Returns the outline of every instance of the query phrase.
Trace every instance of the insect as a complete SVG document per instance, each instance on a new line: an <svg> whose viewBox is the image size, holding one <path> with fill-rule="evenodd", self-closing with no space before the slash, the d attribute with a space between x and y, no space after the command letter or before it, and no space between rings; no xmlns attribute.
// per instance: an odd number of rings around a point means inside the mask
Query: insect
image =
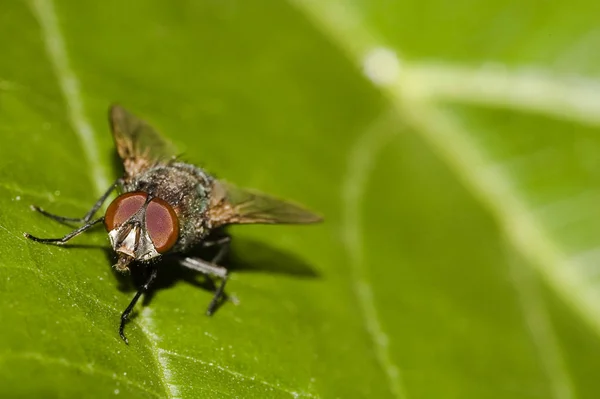
<svg viewBox="0 0 600 399"><path fill-rule="evenodd" d="M103 223L118 259L114 267L121 272L128 272L130 267L137 265L144 268L146 279L122 314L119 327L119 335L127 343L124 328L130 314L141 295L147 291L157 277L161 256L174 253L181 265L221 281L207 309L207 314L211 315L221 300L228 277L228 270L219 264L228 249L231 238L226 233L215 239L211 239L211 233L231 224L275 224L292 223L305 224L322 221L321 217L297 205L252 190L242 189L212 176L199 167L178 160L174 148L149 125L118 105L112 105L109 111L109 120L116 148L124 168L124 175L114 182L82 218L61 217L48 212L37 206L31 206L34 210L56 221L80 223L81 227L60 238L41 238L25 233L25 237L40 243L62 245L95 226ZM195 247L217 247L216 256L210 262L197 257L186 255ZM103 217L93 218L115 188L120 194L109 204Z"/></svg>

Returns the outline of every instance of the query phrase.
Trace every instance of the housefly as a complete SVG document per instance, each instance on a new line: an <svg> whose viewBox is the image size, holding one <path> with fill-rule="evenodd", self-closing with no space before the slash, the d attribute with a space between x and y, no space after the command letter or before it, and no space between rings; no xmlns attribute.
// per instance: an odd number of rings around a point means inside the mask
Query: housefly
<svg viewBox="0 0 600 399"><path fill-rule="evenodd" d="M56 221L81 223L80 227L61 238L38 238L25 232L25 237L37 242L62 245L98 224L104 224L112 246L118 258L114 267L121 272L127 272L131 266L136 264L144 268L147 278L122 314L119 329L120 336L127 343L124 328L129 315L142 294L146 292L156 278L158 270L158 260L165 254L176 254L180 265L221 280L207 309L207 315L212 314L222 298L228 275L227 269L218 265L228 248L231 238L225 234L214 240L210 233L224 226L234 224L271 224L294 223L302 224L319 222L322 218L300 206L251 190L239 188L222 180L218 180L199 167L178 160L174 148L148 124L116 104L109 109L109 120L117 152L124 166L124 175L115 181L83 218L70 218L52 214L36 206L31 206L34 210ZM219 250L213 260L208 261L189 255L190 249L214 246ZM120 194L109 204L103 217L93 218L115 188Z"/></svg>

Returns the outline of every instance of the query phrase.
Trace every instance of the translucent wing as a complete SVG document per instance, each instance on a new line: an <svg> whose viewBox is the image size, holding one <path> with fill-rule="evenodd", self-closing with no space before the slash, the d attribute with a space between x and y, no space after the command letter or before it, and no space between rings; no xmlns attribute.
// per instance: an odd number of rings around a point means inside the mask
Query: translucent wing
<svg viewBox="0 0 600 399"><path fill-rule="evenodd" d="M321 222L322 218L298 205L275 198L259 192L240 188L226 182L215 180L213 184L210 207L208 213L213 228L227 224L303 224Z"/></svg>
<svg viewBox="0 0 600 399"><path fill-rule="evenodd" d="M137 174L155 164L167 161L175 156L175 151L173 147L161 137L152 127L129 112L119 105L114 105L110 107L109 118L115 144L119 155L123 162L125 170L128 176Z"/></svg>

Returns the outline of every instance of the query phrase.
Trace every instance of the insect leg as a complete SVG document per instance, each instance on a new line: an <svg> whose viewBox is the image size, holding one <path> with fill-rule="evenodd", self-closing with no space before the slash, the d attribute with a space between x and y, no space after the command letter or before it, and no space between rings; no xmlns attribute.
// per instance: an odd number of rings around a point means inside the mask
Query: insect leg
<svg viewBox="0 0 600 399"><path fill-rule="evenodd" d="M124 334L124 328L130 314L139 299L142 294L146 292L152 283L156 279L158 268L154 265L151 266L150 274L145 284L141 286L130 303L122 314L121 319L119 330L120 337L123 339L126 344L128 344L128 340Z"/></svg>
<svg viewBox="0 0 600 399"><path fill-rule="evenodd" d="M32 235L28 233L24 233L25 238L31 239L36 242L51 244L56 244L61 245L67 242L71 239L95 226L95 225L104 221L104 216L93 221L89 222L61 238L39 238Z"/></svg>
<svg viewBox="0 0 600 399"><path fill-rule="evenodd" d="M203 241L201 246L205 247L220 246L220 247L216 255L212 259L211 263L218 264L227 253L230 247L231 240L230 236L226 235L218 239L210 241Z"/></svg>
<svg viewBox="0 0 600 399"><path fill-rule="evenodd" d="M228 278L228 272L226 268L210 263L198 258L192 258L191 257L180 259L180 263L184 266L210 276L217 277L222 280L221 284L217 288L213 297L206 311L207 315L212 315L223 295L224 288Z"/></svg>
<svg viewBox="0 0 600 399"><path fill-rule="evenodd" d="M59 222L66 222L85 223L89 222L94 215L106 200L107 198L117 186L121 181L123 179L119 179L114 182L104 194L98 199L91 209L87 212L85 216L81 218L77 218L65 217L57 215L50 213L39 207L35 205L32 205L31 208L36 211L49 218Z"/></svg>

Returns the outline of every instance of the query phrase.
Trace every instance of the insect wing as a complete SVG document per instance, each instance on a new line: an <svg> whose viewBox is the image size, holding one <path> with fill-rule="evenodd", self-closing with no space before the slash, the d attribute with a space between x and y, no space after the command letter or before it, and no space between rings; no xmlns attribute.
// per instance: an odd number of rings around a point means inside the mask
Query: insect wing
<svg viewBox="0 0 600 399"><path fill-rule="evenodd" d="M229 224L304 224L320 222L322 218L314 213L298 205L278 199L273 197L253 190L243 189L226 182L215 180L213 185L211 205L208 214L214 227Z"/></svg>
<svg viewBox="0 0 600 399"><path fill-rule="evenodd" d="M118 153L123 162L126 173L130 176L137 174L157 163L165 162L170 159L175 157L175 149L166 141L149 125L144 121L138 118L119 105L114 105L110 107L109 115L110 125Z"/></svg>

